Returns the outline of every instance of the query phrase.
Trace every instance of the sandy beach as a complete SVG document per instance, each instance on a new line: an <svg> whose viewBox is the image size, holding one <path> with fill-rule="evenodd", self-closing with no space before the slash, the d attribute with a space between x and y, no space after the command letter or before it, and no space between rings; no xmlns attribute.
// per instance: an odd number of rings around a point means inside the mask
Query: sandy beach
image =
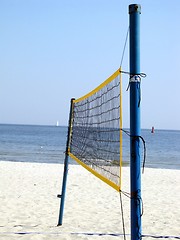
<svg viewBox="0 0 180 240"><path fill-rule="evenodd" d="M55 164L23 163L8 162L2 161L0 164L0 174L1 178L0 185L0 238L9 240L12 239L39 239L84 239L123 239L123 234L121 216L119 193L95 177L79 165L69 165L69 169L63 225L57 228L60 201L56 195L61 193L61 189L63 170L63 165ZM145 172L142 176L142 193L144 213L142 219L142 235L169 236L173 236L180 237L180 206L179 202L180 196L180 191L179 187L180 181L180 170L152 169L145 168ZM123 202L126 233L126 239L130 239L129 235L130 231L129 206L129 198L123 195ZM125 167L122 172L123 174L123 185L122 190L129 192L129 168ZM152 239L147 236L142 239Z"/></svg>

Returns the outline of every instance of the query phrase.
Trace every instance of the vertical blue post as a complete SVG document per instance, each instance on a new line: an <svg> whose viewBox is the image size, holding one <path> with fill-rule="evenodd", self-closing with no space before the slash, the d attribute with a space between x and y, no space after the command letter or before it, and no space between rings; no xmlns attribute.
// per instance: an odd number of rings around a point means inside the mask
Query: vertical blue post
<svg viewBox="0 0 180 240"><path fill-rule="evenodd" d="M58 226L62 225L63 218L64 206L65 200L66 186L68 171L68 156L70 141L71 134L72 120L73 104L73 100L75 99L71 99L71 103L69 117L68 132L67 137L66 148L64 164L63 182L62 185L62 191L61 195L58 195L59 198L61 198L60 207L58 223L57 227Z"/></svg>
<svg viewBox="0 0 180 240"><path fill-rule="evenodd" d="M130 24L130 137L130 167L131 203L131 240L137 240L141 239L141 170L140 149L140 140L139 136L141 135L140 122L140 62L140 22L141 6L137 4L129 4Z"/></svg>

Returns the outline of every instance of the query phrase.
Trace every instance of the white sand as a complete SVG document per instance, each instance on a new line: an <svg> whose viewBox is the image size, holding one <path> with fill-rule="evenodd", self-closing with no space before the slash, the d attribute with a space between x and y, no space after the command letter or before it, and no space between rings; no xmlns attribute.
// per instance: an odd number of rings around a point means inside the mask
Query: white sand
<svg viewBox="0 0 180 240"><path fill-rule="evenodd" d="M26 239L30 240L53 239L123 239L123 236L116 237L109 234L122 234L119 193L95 177L80 166L69 166L66 200L65 205L63 226L57 227L60 200L56 196L61 193L61 189L63 170L63 165L53 164L21 163L5 162L0 162L0 239ZM142 176L142 183L144 210L142 221L143 234L154 235L167 235L180 236L180 191L179 187L180 181L180 170L145 169L145 173ZM129 221L129 199L123 196L124 213L126 229L126 233L130 234ZM129 191L129 168L123 168L123 190ZM97 236L100 232L104 236ZM83 233L94 234L96 235L88 235ZM152 239L144 237L143 239Z"/></svg>

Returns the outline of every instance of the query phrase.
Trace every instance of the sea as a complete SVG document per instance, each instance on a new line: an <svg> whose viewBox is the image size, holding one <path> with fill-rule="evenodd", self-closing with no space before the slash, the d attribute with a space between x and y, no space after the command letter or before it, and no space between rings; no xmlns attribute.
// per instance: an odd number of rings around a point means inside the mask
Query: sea
<svg viewBox="0 0 180 240"><path fill-rule="evenodd" d="M43 163L47 163L51 164L53 163L60 164L64 163L67 135L67 127L63 126L47 126L25 125L0 124L0 161L23 162ZM141 147L142 162L144 159L144 149L146 152L145 167L155 168L176 169L180 169L180 131L176 130L155 130L152 134L150 129L141 129L141 135L145 142L145 149L142 142ZM123 134L123 150L124 154L123 157L125 162L129 163L130 154L129 145L129 138L127 134ZM71 164L76 164L75 161L70 159L69 162Z"/></svg>

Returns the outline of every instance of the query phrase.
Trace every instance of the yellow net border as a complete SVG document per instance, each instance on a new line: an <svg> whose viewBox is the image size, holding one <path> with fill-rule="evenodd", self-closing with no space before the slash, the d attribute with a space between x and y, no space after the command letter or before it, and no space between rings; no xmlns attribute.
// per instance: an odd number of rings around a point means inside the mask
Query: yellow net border
<svg viewBox="0 0 180 240"><path fill-rule="evenodd" d="M122 83L121 72L121 68L120 68L116 71L107 79L101 84L93 90L87 94L82 97L73 100L73 105L76 103L80 102L90 97L99 91L108 84L120 75L120 120L119 124L120 128L119 137L120 143L119 147L120 149L119 176L119 184L114 183L114 182L102 175L92 168L91 167L91 166L86 164L79 159L72 153L71 152L71 145L68 150L68 155L73 159L87 170L104 182L116 190L119 191L121 190L121 177L122 159L122 130L121 132L122 126ZM72 110L72 115L71 124L73 123L73 112ZM71 132L72 131L72 126L71 125ZM71 133L71 137L72 136L72 132Z"/></svg>

